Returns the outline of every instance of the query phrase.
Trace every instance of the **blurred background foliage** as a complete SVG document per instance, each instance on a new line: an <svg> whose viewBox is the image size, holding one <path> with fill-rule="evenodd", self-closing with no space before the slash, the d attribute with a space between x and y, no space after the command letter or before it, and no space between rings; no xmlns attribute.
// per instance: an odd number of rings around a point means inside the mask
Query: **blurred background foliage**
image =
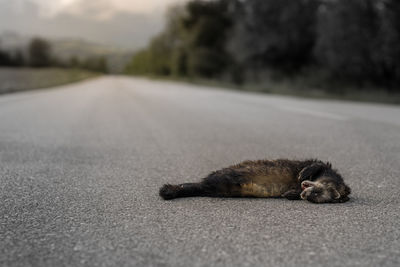
<svg viewBox="0 0 400 267"><path fill-rule="evenodd" d="M21 45L0 49L0 94L57 86L90 78L96 77L101 74L109 73L109 65L105 56L101 55L86 54L82 56L74 51L71 53L63 48L67 42L58 41L55 47L52 42L40 37L34 37L29 39L24 42L20 42L20 37L15 34L11 34ZM82 51L82 47L78 50Z"/></svg>
<svg viewBox="0 0 400 267"><path fill-rule="evenodd" d="M101 56L93 56L82 59L76 56L72 56L67 59L62 58L59 53L54 53L51 43L44 38L34 37L29 42L26 48L16 48L12 50L0 50L0 66L5 67L21 67L44 68L48 67L71 68L76 68L98 72L103 73L107 73L108 69L105 57Z"/></svg>
<svg viewBox="0 0 400 267"><path fill-rule="evenodd" d="M400 102L400 0L192 0L170 7L166 15L164 29L151 39L147 46L140 50L127 49L85 41L81 39L46 39L39 37L24 37L12 32L0 34L0 67L10 67L16 70L20 68L43 68L76 69L100 73L121 73L197 81L249 90L257 90L265 92L326 97L329 93L335 96L362 100L360 96L365 92L373 92L364 99L376 101L379 93L383 102L394 102L394 93L398 93L395 102Z"/></svg>
<svg viewBox="0 0 400 267"><path fill-rule="evenodd" d="M301 80L304 86L328 88L345 84L352 86L382 88L391 92L399 89L400 75L400 0L241 0L217 0L211 1L193 0L182 6L176 6L168 10L166 28L158 35L154 37L147 47L135 53L126 69L127 73L132 74L211 79L238 84L261 83L265 80L284 79Z"/></svg>

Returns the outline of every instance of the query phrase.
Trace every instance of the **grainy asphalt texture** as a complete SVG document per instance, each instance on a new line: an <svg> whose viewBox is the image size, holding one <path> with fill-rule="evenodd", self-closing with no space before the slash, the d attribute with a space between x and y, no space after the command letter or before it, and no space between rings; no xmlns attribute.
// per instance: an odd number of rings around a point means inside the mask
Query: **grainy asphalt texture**
<svg viewBox="0 0 400 267"><path fill-rule="evenodd" d="M400 266L400 107L335 101L322 101L243 93L182 84L121 77L107 77L49 90L0 96L0 266ZM316 205L303 201L290 201L282 199L238 199L192 198L164 201L158 196L158 189L164 183L178 183L196 181L212 171L243 160L280 157L301 159L316 158L332 162L353 190L351 201L341 204Z"/></svg>

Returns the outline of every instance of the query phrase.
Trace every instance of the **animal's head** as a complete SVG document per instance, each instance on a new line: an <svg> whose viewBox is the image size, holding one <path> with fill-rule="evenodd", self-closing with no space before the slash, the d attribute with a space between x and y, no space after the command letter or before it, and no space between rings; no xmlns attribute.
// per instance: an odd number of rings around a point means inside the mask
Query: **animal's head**
<svg viewBox="0 0 400 267"><path fill-rule="evenodd" d="M300 196L302 199L307 200L314 203L340 203L345 202L349 200L348 196L351 192L350 188L343 182L341 175L331 168L331 164L327 163L315 163L304 169L300 174L302 192Z"/></svg>
<svg viewBox="0 0 400 267"><path fill-rule="evenodd" d="M302 199L307 200L314 203L340 203L345 202L349 200L348 196L351 191L349 187L343 183L337 183L328 177L323 177L314 181L310 181L306 180L301 183L302 190L303 190L300 196Z"/></svg>

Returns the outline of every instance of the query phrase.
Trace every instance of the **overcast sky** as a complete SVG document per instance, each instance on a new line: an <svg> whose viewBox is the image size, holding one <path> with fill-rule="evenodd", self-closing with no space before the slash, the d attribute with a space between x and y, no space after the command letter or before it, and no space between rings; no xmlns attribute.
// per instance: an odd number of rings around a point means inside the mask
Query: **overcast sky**
<svg viewBox="0 0 400 267"><path fill-rule="evenodd" d="M0 32L9 30L26 35L41 35L46 37L57 38L67 37L80 38L92 41L108 44L113 44L126 47L139 47L146 44L149 38L161 30L164 24L164 15L167 8L172 4L185 2L187 0L0 0Z"/></svg>

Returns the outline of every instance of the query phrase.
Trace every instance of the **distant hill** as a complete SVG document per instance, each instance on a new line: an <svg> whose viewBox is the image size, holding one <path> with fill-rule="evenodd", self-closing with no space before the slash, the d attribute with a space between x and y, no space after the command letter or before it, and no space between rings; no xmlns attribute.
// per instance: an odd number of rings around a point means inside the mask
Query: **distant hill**
<svg viewBox="0 0 400 267"><path fill-rule="evenodd" d="M14 32L8 31L4 31L6 32L0 33L0 48L3 49L7 50L18 49L24 49L28 44L31 38L26 36L20 35Z"/></svg>
<svg viewBox="0 0 400 267"><path fill-rule="evenodd" d="M71 39L61 39L57 40L50 40L53 48L53 53L59 58L67 60L72 57L76 57L82 60L86 58L96 56L103 56L107 59L108 67L112 73L118 73L122 72L127 63L129 62L132 56L133 52L126 49L105 45L94 43L83 40Z"/></svg>
<svg viewBox="0 0 400 267"><path fill-rule="evenodd" d="M126 50L104 45L94 43L83 40L73 39L61 39L57 40L49 40L52 44L53 48L53 52L60 57L64 59L69 59L72 55L82 59L88 56L105 56L107 55L126 52Z"/></svg>
<svg viewBox="0 0 400 267"><path fill-rule="evenodd" d="M64 60L68 60L73 57L83 60L87 58L103 56L106 58L110 72L115 73L119 73L123 71L125 66L131 59L133 52L125 49L114 46L100 44L79 39L73 39L70 38L66 39L46 39L51 43L53 54L59 58ZM21 49L25 52L31 38L31 37L22 35L12 32L5 32L0 34L0 49L10 50Z"/></svg>

